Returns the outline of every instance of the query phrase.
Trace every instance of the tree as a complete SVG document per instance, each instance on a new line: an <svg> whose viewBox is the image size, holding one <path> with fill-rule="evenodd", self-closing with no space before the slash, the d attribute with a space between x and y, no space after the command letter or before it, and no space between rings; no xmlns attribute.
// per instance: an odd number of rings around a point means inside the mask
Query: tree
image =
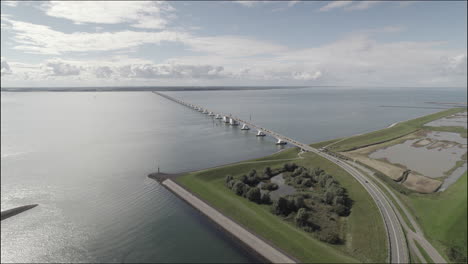
<svg viewBox="0 0 468 264"><path fill-rule="evenodd" d="M234 179L233 178L231 175L227 175L225 179L226 184L227 184Z"/></svg>
<svg viewBox="0 0 468 264"><path fill-rule="evenodd" d="M295 169L291 175L293 177L295 177L302 174L304 170L303 167L299 167Z"/></svg>
<svg viewBox="0 0 468 264"><path fill-rule="evenodd" d="M298 196L294 197L294 205L296 209L299 209L305 207L304 198L301 196Z"/></svg>
<svg viewBox="0 0 468 264"><path fill-rule="evenodd" d="M261 197L261 202L264 204L269 204L271 203L271 199L269 194L270 193L266 192L262 194Z"/></svg>
<svg viewBox="0 0 468 264"><path fill-rule="evenodd" d="M306 187L310 187L314 184L312 184L312 180L310 179L304 179L306 180L302 181L302 185Z"/></svg>
<svg viewBox="0 0 468 264"><path fill-rule="evenodd" d="M303 179L299 177L298 177L294 179L295 183L299 185L302 184Z"/></svg>
<svg viewBox="0 0 468 264"><path fill-rule="evenodd" d="M324 196L323 200L324 198L325 203L329 204L333 204L332 203L335 197L333 192L329 190L327 190L324 195Z"/></svg>
<svg viewBox="0 0 468 264"><path fill-rule="evenodd" d="M233 188L232 188L234 192L238 195L242 196L244 194L244 190L246 185L242 182L241 181L237 181L233 184Z"/></svg>
<svg viewBox="0 0 468 264"><path fill-rule="evenodd" d="M252 188L248 185L244 185L243 189L243 193L242 196L246 198L247 198L247 194L250 190Z"/></svg>
<svg viewBox="0 0 468 264"><path fill-rule="evenodd" d="M302 227L307 225L307 221L309 216L305 208L300 208L297 213L295 219L294 218L296 225Z"/></svg>
<svg viewBox="0 0 468 264"><path fill-rule="evenodd" d="M347 207L342 204L335 204L333 207L333 209L337 214L341 216L345 216L348 215L349 211Z"/></svg>
<svg viewBox="0 0 468 264"><path fill-rule="evenodd" d="M248 179L247 174L246 176L245 174L241 176L240 179L243 183L247 184L248 183Z"/></svg>
<svg viewBox="0 0 468 264"><path fill-rule="evenodd" d="M320 240L331 244L337 244L341 242L341 241L337 233L334 231L327 228L321 231L319 237Z"/></svg>
<svg viewBox="0 0 468 264"><path fill-rule="evenodd" d="M261 193L259 188L255 187L251 188L250 189L247 193L246 198L253 202L260 203L261 199Z"/></svg>
<svg viewBox="0 0 468 264"><path fill-rule="evenodd" d="M287 200L287 213L284 214L287 215L291 212L297 211L298 208L296 207L295 200L293 197L288 197Z"/></svg>
<svg viewBox="0 0 468 264"><path fill-rule="evenodd" d="M322 174L324 175L320 175L319 179L319 183L321 187L325 187L326 183L328 180L329 178L330 180L331 176L327 174Z"/></svg>
<svg viewBox="0 0 468 264"><path fill-rule="evenodd" d="M323 172L324 174L324 170L323 170L318 167L313 169L315 170L313 171L315 176L320 176Z"/></svg>
<svg viewBox="0 0 468 264"><path fill-rule="evenodd" d="M288 200L282 196L280 198L274 202L272 207L273 213L274 213L278 215L287 215L289 214L288 205Z"/></svg>

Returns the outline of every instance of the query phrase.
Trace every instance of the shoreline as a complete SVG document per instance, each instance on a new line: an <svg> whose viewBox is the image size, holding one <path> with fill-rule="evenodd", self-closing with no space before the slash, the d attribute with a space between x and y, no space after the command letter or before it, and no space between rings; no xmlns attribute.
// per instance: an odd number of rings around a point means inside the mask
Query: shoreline
<svg viewBox="0 0 468 264"><path fill-rule="evenodd" d="M182 174L151 173L148 177L157 181L165 188L190 205L206 217L219 228L235 242L245 249L261 262L280 263L298 263L297 260L280 249L276 247L269 242L227 216L208 204L195 194L173 181L174 178Z"/></svg>
<svg viewBox="0 0 468 264"><path fill-rule="evenodd" d="M199 202L203 203L203 207L207 207L218 214L222 215L224 218L228 219L238 226L248 234L252 235L269 245L275 250L288 258L293 262L297 262L297 260L290 257L280 249L273 246L250 230L240 225L227 216L217 210L195 194L189 190L183 187L174 181L180 176L189 173L202 171L237 164L241 164L246 161L239 161L230 163L192 171L183 172L175 174L157 173L153 173L147 176L156 180L167 189L189 204L207 217L230 236L240 243L244 244L244 246L251 250L248 252L253 252L257 255L264 256L262 257L274 263L278 262L269 257L265 257L264 252L263 254L251 243L249 244L242 240L242 235L240 235L227 228L214 219L212 215L203 211L200 206L195 205ZM390 128L407 121L402 121L396 122L385 128ZM274 154L285 150L285 148L273 153ZM184 196L181 192L190 194L188 196ZM279 263L284 263L284 261L279 261ZM194 202L193 200L199 200ZM414 119L421 118L419 117ZM263 157L270 156L268 155Z"/></svg>

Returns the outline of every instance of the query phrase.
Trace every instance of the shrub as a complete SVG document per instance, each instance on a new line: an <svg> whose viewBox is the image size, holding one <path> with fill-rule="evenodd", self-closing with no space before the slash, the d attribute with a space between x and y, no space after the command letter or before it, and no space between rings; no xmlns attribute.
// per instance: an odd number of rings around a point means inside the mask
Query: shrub
<svg viewBox="0 0 468 264"><path fill-rule="evenodd" d="M283 166L283 170L289 172L291 172L295 170L298 166L294 163L285 163Z"/></svg>
<svg viewBox="0 0 468 264"><path fill-rule="evenodd" d="M271 177L272 175L272 171L270 167L265 167L263 171L264 175Z"/></svg>
<svg viewBox="0 0 468 264"><path fill-rule="evenodd" d="M254 188L250 188L250 189L246 194L246 198L253 202L260 203L261 201L261 193L259 188L255 187Z"/></svg>
<svg viewBox="0 0 468 264"><path fill-rule="evenodd" d="M319 237L320 240L331 244L337 244L341 242L341 241L338 235L335 231L329 229L325 229L320 232Z"/></svg>
<svg viewBox="0 0 468 264"><path fill-rule="evenodd" d="M306 225L307 225L308 213L307 213L305 208L300 208L297 213L295 219L294 218L296 225L302 227Z"/></svg>
<svg viewBox="0 0 468 264"><path fill-rule="evenodd" d="M348 209L345 205L341 204L336 204L335 206L334 204L333 211L335 212L339 215L341 216L345 216L349 214L349 210Z"/></svg>
<svg viewBox="0 0 468 264"><path fill-rule="evenodd" d="M261 189L268 190L272 191L278 189L278 185L276 183L272 183L271 182L267 183L264 183L261 187Z"/></svg>
<svg viewBox="0 0 468 264"><path fill-rule="evenodd" d="M231 175L227 175L225 179L225 183L227 184L234 179L233 178Z"/></svg>
<svg viewBox="0 0 468 264"><path fill-rule="evenodd" d="M243 189L243 193L242 196L246 198L247 198L247 193L250 191L251 187L247 185L244 185Z"/></svg>
<svg viewBox="0 0 468 264"><path fill-rule="evenodd" d="M306 187L311 187L313 184L311 179L304 179L306 180L302 181L302 185Z"/></svg>
<svg viewBox="0 0 468 264"><path fill-rule="evenodd" d="M255 169L251 169L253 170L249 171L248 175L249 177L253 177L256 176L257 173Z"/></svg>
<svg viewBox="0 0 468 264"><path fill-rule="evenodd" d="M232 187L232 190L238 195L242 196L244 194L244 190L246 185L242 182L237 180L238 181L235 181Z"/></svg>
<svg viewBox="0 0 468 264"><path fill-rule="evenodd" d="M288 215L290 212L288 208L288 201L285 197L281 196L280 198L273 203L272 208L273 213L277 215Z"/></svg>
<svg viewBox="0 0 468 264"><path fill-rule="evenodd" d="M299 167L295 169L291 175L293 177L295 177L301 175L303 173L304 169L303 167Z"/></svg>
<svg viewBox="0 0 468 264"><path fill-rule="evenodd" d="M299 177L298 177L294 179L294 182L299 185L302 183L303 179Z"/></svg>
<svg viewBox="0 0 468 264"><path fill-rule="evenodd" d="M262 194L261 197L261 202L264 204L269 204L271 203L271 199L269 194L270 193L266 192Z"/></svg>
<svg viewBox="0 0 468 264"><path fill-rule="evenodd" d="M458 247L450 247L448 250L447 254L450 260L454 261L452 262L466 263L467 261L467 257L466 252L464 253L463 249L462 249Z"/></svg>
<svg viewBox="0 0 468 264"><path fill-rule="evenodd" d="M333 192L329 190L327 190L324 194L324 195L323 199L325 203L330 204L334 201L335 196Z"/></svg>
<svg viewBox="0 0 468 264"><path fill-rule="evenodd" d="M298 196L294 197L294 204L295 208L301 210L299 209L305 207L304 198L301 196Z"/></svg>
<svg viewBox="0 0 468 264"><path fill-rule="evenodd" d="M240 181L241 181L246 184L247 184L248 180L247 174L246 176L245 174L240 177Z"/></svg>

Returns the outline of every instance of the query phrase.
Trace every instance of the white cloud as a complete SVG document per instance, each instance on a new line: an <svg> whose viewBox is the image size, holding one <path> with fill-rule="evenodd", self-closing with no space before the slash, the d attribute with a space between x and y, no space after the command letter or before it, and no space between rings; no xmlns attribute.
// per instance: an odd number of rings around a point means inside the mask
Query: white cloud
<svg viewBox="0 0 468 264"><path fill-rule="evenodd" d="M111 68L112 67L106 66L102 66L94 69L94 73L97 78L110 78L114 72Z"/></svg>
<svg viewBox="0 0 468 264"><path fill-rule="evenodd" d="M169 64L141 64L139 65L131 65L120 67L119 71L121 75L127 78L160 79L177 79L181 78L196 79L204 79L221 78L225 77L224 69L222 66L200 65Z"/></svg>
<svg viewBox="0 0 468 264"><path fill-rule="evenodd" d="M64 33L59 31L54 30L47 26L28 23L5 18L4 21L8 22L10 28L15 34L13 38L19 45L13 48L19 50L29 53L46 54L57 55L69 52L112 51L132 48L147 44L159 44L164 41L169 42L176 42L184 44L194 51L216 54L229 57L251 56L261 54L269 54L278 52L286 49L286 47L280 45L239 36L230 36L198 37L185 32L169 31L150 32L130 31L108 32L95 32L91 33L85 32Z"/></svg>
<svg viewBox="0 0 468 264"><path fill-rule="evenodd" d="M465 53L466 54L461 54L450 57L443 58L441 63L443 66L443 72L446 74L450 74L465 75L466 77L467 71L467 54Z"/></svg>
<svg viewBox="0 0 468 264"><path fill-rule="evenodd" d="M19 1L1 1L1 3L11 7L16 7L18 5Z"/></svg>
<svg viewBox="0 0 468 264"><path fill-rule="evenodd" d="M4 57L1 57L1 76L12 74L12 71L8 63Z"/></svg>
<svg viewBox="0 0 468 264"><path fill-rule="evenodd" d="M158 44L164 41L180 41L189 36L185 33L168 31L152 32L127 31L113 32L99 32L91 33L83 32L65 33L54 30L47 26L18 21L7 18L2 19L9 24L9 28L15 33L13 40L20 44L13 48L29 53L46 54L56 55L68 52L108 51L132 48L145 44Z"/></svg>
<svg viewBox="0 0 468 264"><path fill-rule="evenodd" d="M217 36L215 37L194 37L184 40L184 43L188 45L194 51L210 53L228 57L234 57L251 56L255 55L276 53L287 49L286 47L271 43L248 38L236 36Z"/></svg>
<svg viewBox="0 0 468 264"><path fill-rule="evenodd" d="M291 7L295 5L301 1L299 0L291 0L289 1L288 2L288 7Z"/></svg>
<svg viewBox="0 0 468 264"><path fill-rule="evenodd" d="M257 2L258 4L258 1L248 0L242 0L238 1L234 1L232 2L237 3L239 4L247 7L251 7L255 5Z"/></svg>
<svg viewBox="0 0 468 264"><path fill-rule="evenodd" d="M55 17L68 19L78 24L83 23L108 24L129 23L134 27L141 28L163 29L168 22L164 15L175 10L168 2L142 1L51 1L43 5L47 15Z"/></svg>
<svg viewBox="0 0 468 264"><path fill-rule="evenodd" d="M381 3L381 1L360 1L360 2L355 4L345 8L347 9L345 10L364 10L368 9L373 6L377 4Z"/></svg>
<svg viewBox="0 0 468 264"><path fill-rule="evenodd" d="M360 1L343 0L339 1L333 1L320 8L319 11L324 12L329 11L335 9L344 9L350 11L360 10L364 10L368 9L377 4L381 3L381 1L365 1L367 0Z"/></svg>
<svg viewBox="0 0 468 264"><path fill-rule="evenodd" d="M353 2L351 1L332 1L319 9L319 11L324 12L329 11L333 9L340 8L350 5Z"/></svg>
<svg viewBox="0 0 468 264"><path fill-rule="evenodd" d="M49 60L44 64L45 70L47 73L47 75L54 76L64 76L79 75L80 73L80 68L75 65L65 62L59 59L53 59Z"/></svg>
<svg viewBox="0 0 468 264"><path fill-rule="evenodd" d="M322 75L321 71L317 71L312 73L308 72L297 72L293 73L293 79L298 80L305 80L303 81L315 80L321 77Z"/></svg>

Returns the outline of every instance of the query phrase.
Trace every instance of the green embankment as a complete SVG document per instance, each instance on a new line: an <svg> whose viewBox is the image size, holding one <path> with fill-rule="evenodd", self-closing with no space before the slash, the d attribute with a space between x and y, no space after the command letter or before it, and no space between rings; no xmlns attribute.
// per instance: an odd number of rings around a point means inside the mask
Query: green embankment
<svg viewBox="0 0 468 264"><path fill-rule="evenodd" d="M446 259L453 261L466 261L467 255L467 216L467 179L466 172L456 183L443 192L430 194L420 194L412 192L405 194L399 192L395 192L411 211L418 221L426 236ZM423 126L428 122L466 110L466 108L453 108L433 114L400 123L395 126L366 134L348 138L330 146L329 149L333 151L345 151L354 149L369 145L376 144L396 139L421 129L428 131L441 131L458 133L463 137L467 138L467 129L460 127L435 127ZM386 184L395 189L394 183L385 182ZM331 141L316 143L323 146ZM464 162L459 162L452 170L460 166ZM465 154L463 159L467 159Z"/></svg>
<svg viewBox="0 0 468 264"><path fill-rule="evenodd" d="M258 160L262 162L253 163L249 161L191 173L179 177L176 181L186 188L223 213L267 240L302 262L314 263L361 262L384 262L387 256L386 237L382 220L379 212L372 199L360 184L344 171L332 163L312 153L303 154L304 158L293 160L296 164L307 167L318 166L334 176L343 187L347 188L350 197L354 202L351 214L346 218L346 244L336 246L324 243L316 239L310 234L283 220L269 211L269 206L256 204L236 195L225 186L225 176L229 174L236 176L246 173L253 168L261 172L265 166L278 167L286 162L281 159L288 159L297 157L297 149L293 148Z"/></svg>
<svg viewBox="0 0 468 264"><path fill-rule="evenodd" d="M414 193L407 196L399 195L406 203L420 224L426 235L437 249L443 254L453 261L459 261L467 258L467 174L466 172L458 181L443 192L439 192L431 194L420 194ZM456 251L460 254L458 257ZM454 252L450 253L453 248Z"/></svg>
<svg viewBox="0 0 468 264"><path fill-rule="evenodd" d="M466 108L454 108L407 121L399 123L391 128L387 128L380 130L357 136L351 137L347 139L332 145L328 148L332 151L346 151L369 145L380 143L395 139L411 133L416 131L416 130L424 128L424 124L434 120L466 110Z"/></svg>

